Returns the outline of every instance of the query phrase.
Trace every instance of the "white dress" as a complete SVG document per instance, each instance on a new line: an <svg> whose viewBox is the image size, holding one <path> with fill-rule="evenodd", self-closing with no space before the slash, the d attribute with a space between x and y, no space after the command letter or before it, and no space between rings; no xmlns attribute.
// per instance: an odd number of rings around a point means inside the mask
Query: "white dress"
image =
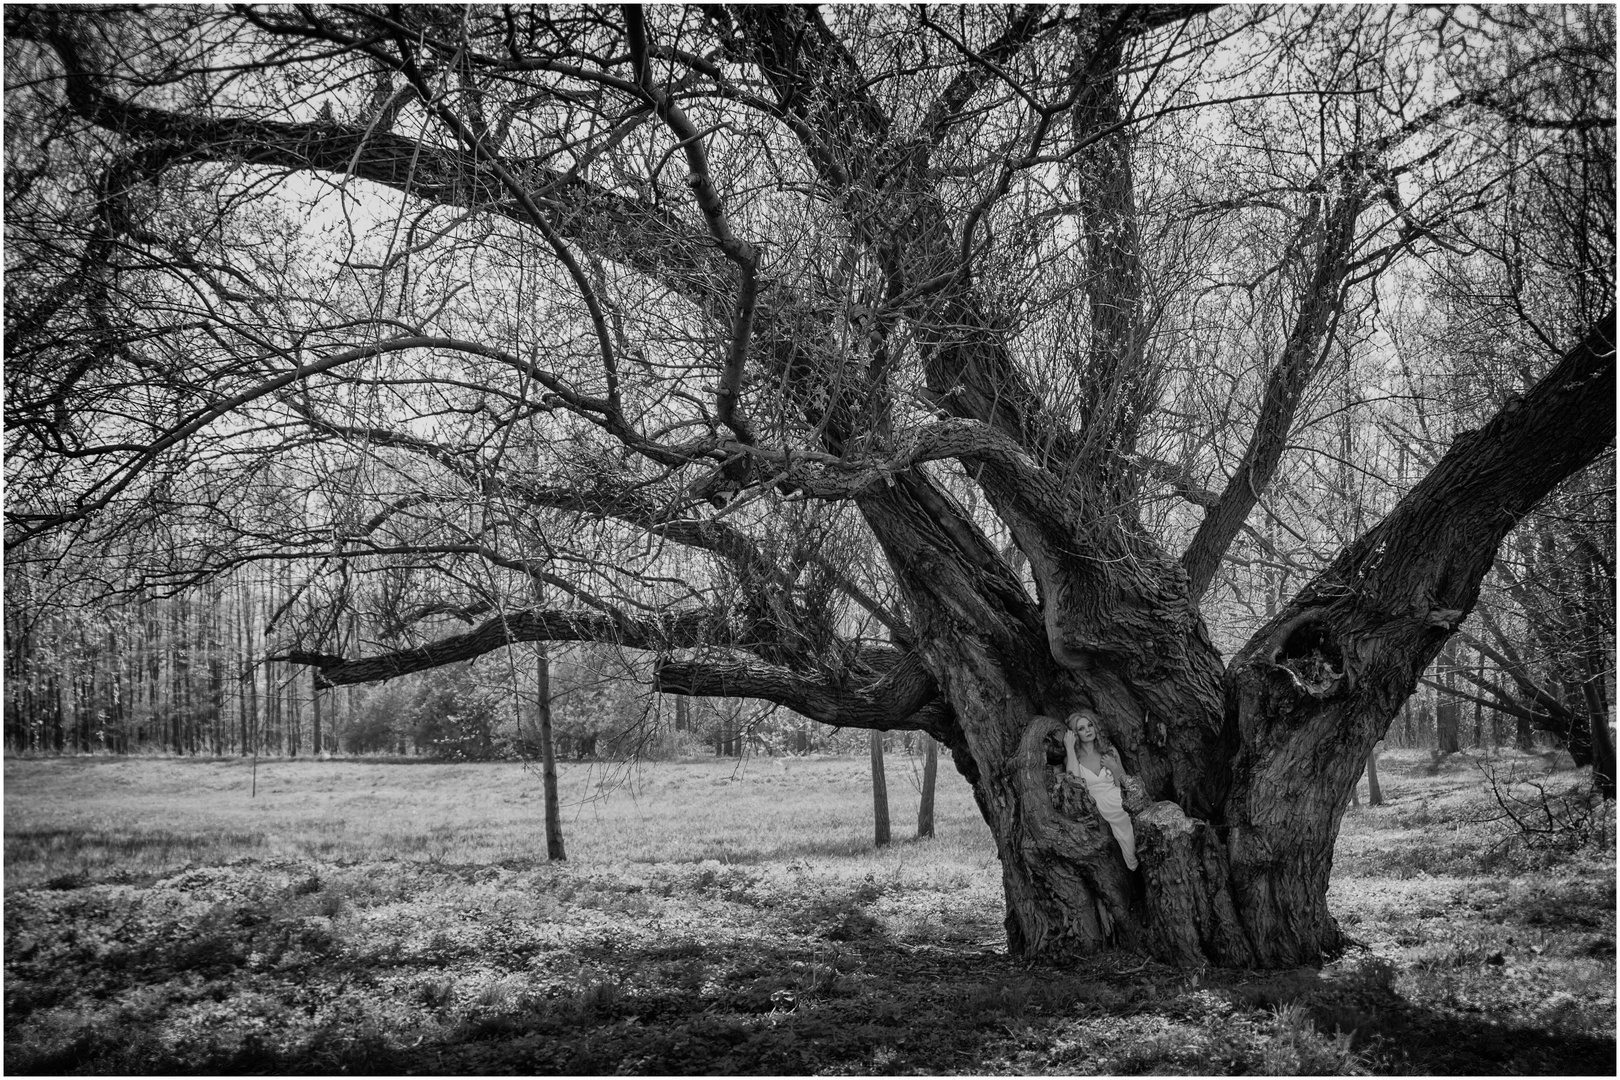
<svg viewBox="0 0 1620 1080"><path fill-rule="evenodd" d="M1111 771L1105 764L1099 773L1094 773L1076 759L1080 774L1101 815L1110 826L1120 847L1128 869L1135 870L1138 864L1135 852L1134 830L1129 814L1123 807L1121 790Z"/></svg>

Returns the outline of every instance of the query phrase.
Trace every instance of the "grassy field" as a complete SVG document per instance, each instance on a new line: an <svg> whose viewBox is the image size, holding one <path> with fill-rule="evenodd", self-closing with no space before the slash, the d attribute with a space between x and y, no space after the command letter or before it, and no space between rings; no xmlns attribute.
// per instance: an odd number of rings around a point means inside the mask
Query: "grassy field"
<svg viewBox="0 0 1620 1080"><path fill-rule="evenodd" d="M5 764L5 1066L7 1073L548 1073L1401 1074L1610 1074L1615 1068L1615 879L1613 813L1584 843L1528 842L1515 830L1483 820L1494 807L1480 765L1535 777L1557 795L1586 778L1530 756L1431 763L1426 753L1391 752L1381 765L1387 805L1348 812L1336 854L1332 905L1360 946L1319 972L1178 971L1117 954L1063 967L1029 965L1001 954L999 866L965 783L943 762L935 839L912 840L915 761L891 754L889 786L898 842L873 851L866 760L813 758L563 767L568 863L544 861L539 774L515 764L443 765L356 760L260 762L255 798L248 761L147 758L8 759Z"/></svg>

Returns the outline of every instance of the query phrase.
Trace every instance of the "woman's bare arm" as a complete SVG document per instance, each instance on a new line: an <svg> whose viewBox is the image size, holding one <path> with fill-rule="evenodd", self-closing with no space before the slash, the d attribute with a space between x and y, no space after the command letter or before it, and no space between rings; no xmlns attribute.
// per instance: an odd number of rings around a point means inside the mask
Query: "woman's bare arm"
<svg viewBox="0 0 1620 1080"><path fill-rule="evenodd" d="M1067 729L1064 733L1065 756L1066 760L1065 764L1066 772L1071 776L1079 778L1079 764L1076 752L1076 736L1074 732Z"/></svg>

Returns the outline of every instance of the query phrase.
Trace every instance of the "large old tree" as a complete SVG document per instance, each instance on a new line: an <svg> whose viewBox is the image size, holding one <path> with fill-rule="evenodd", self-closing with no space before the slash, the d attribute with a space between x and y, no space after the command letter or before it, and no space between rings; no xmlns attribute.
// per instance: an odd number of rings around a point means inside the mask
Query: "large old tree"
<svg viewBox="0 0 1620 1080"><path fill-rule="evenodd" d="M1475 600L1501 540L1545 495L1608 448L1614 433L1612 14L1605 9L1510 11L1144 7L423 7L92 9L7 6L7 389L9 558L43 568L94 553L149 581L183 582L249 560L295 560L318 603L278 652L333 685L383 679L534 641L608 641L652 655L661 692L763 698L834 726L924 730L949 747L992 832L1004 871L1009 945L1025 955L1124 946L1180 964L1285 965L1318 962L1345 940L1325 902L1333 843L1361 762ZM1246 623L1247 643L1215 623L1236 544L1254 566L1275 526L1320 545L1325 534L1268 496L1302 457L1333 450L1308 420L1333 413L1323 381L1412 362L1412 326L1440 332L1455 317L1436 284L1460 269L1506 275L1536 340L1495 339L1519 386L1420 477L1388 477L1359 534L1327 547L1308 582ZM1049 765L1059 715L1093 705L1134 777L1143 883L1133 883L1106 828ZM396 645L338 650L333 628L370 583L395 595ZM1525 207L1557 205L1546 227L1501 257L1482 235ZM1345 410L1401 409L1360 395ZM1466 365L1434 376L1469 386Z"/></svg>

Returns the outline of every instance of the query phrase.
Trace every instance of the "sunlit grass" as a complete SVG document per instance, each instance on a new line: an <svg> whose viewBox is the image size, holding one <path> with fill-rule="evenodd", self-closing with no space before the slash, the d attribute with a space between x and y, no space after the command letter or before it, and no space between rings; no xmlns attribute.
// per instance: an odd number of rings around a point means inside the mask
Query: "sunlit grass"
<svg viewBox="0 0 1620 1080"><path fill-rule="evenodd" d="M515 763L445 765L344 760L276 760L259 762L255 796L252 762L238 759L48 758L6 760L5 870L8 885L26 885L61 877L167 873L193 864L294 856L337 862L411 860L458 865L522 862L545 858L542 786L538 769ZM895 843L874 849L869 764L854 758L733 759L558 766L565 842L570 864L598 868L713 860L728 866L812 860L856 877L877 872L898 880L938 876L980 876L993 871L994 848L964 780L942 767L936 800L935 837L920 844L914 839L917 802L913 758L891 752L886 765Z"/></svg>
<svg viewBox="0 0 1620 1080"><path fill-rule="evenodd" d="M1599 1032L1613 1038L1615 1013L1615 867L1612 819L1605 839L1577 846L1531 843L1501 816L1490 782L1535 780L1553 794L1585 789L1591 776L1569 767L1568 759L1519 753L1455 755L1437 765L1425 751L1395 751L1381 761L1385 805L1353 807L1343 819L1328 900L1348 932L1368 952L1392 965L1392 990L1407 1000L1504 1024L1576 1035ZM1512 1071L1538 1071L1532 1055Z"/></svg>

